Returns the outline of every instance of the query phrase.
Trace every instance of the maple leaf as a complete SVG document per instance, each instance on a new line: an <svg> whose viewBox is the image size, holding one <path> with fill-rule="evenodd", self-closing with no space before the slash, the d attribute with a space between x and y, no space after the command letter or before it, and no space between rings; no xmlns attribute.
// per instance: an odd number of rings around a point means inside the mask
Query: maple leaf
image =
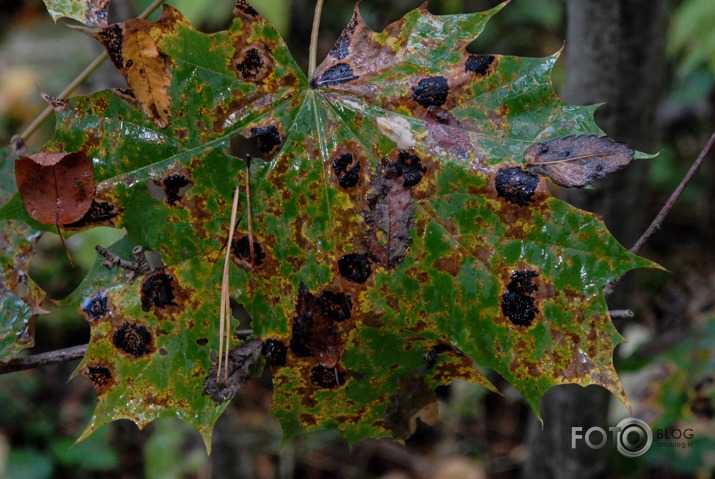
<svg viewBox="0 0 715 479"><path fill-rule="evenodd" d="M112 419L129 418L141 426L160 416L179 416L198 428L208 445L211 427L225 406L205 390L218 351L219 291L222 283L221 250L230 246L236 263L230 268L231 295L252 319L251 326L274 377L274 414L282 422L285 438L307 431L334 427L350 441L372 437L409 435L411 417L435 399L428 391L459 378L493 388L472 363L492 368L512 383L537 412L540 397L552 386L567 383L602 385L627 402L612 362L613 349L622 339L611 323L602 293L605 284L631 269L653 264L627 252L608 232L600 219L549 196L544 175L576 176L575 185L602 168L615 169L632 150L613 149L593 121L594 107L573 107L559 101L548 78L557 56L535 59L467 53L466 48L501 7L474 14L434 16L423 6L376 34L365 25L358 10L311 80L300 71L277 32L244 0L238 0L229 30L208 35L194 30L177 10L166 6L158 23L135 20L92 30L132 89L54 102L60 121L47 151L82 151L93 160L97 186L92 208L77 226L108 224L126 227L127 237L109 250L126 261L135 245L159 254L161 260L148 275L138 276L98 264L73 295L92 328L91 343L78 371L93 380L99 403L85 435ZM240 387L257 349L234 343L233 362L240 373L233 391ZM232 196L236 185L241 186L239 221L229 246L227 227ZM559 145L559 168L532 165L550 160L536 145ZM27 216L12 201L0 211L0 218ZM249 226L246 189L250 190L252 222Z"/></svg>

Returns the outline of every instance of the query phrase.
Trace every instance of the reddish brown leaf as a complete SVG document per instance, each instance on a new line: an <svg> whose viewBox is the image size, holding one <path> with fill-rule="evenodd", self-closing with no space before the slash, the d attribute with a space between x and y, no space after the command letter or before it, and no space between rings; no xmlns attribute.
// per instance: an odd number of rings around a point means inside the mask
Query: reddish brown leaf
<svg viewBox="0 0 715 479"><path fill-rule="evenodd" d="M442 108L436 107L430 107L425 116L425 126L429 134L437 143L441 147L447 152L465 160L469 159L469 150L470 140L467 131L455 117L452 113Z"/></svg>
<svg viewBox="0 0 715 479"><path fill-rule="evenodd" d="M62 225L72 223L81 219L91 207L95 193L94 171L92 161L83 152L69 153L59 153L41 152L29 157L21 157L15 162L17 184L27 210L31 217L41 223L49 225Z"/></svg>
<svg viewBox="0 0 715 479"><path fill-rule="evenodd" d="M627 165L633 159L633 150L624 144L615 141L607 137L598 137L594 135L583 135L554 139L546 142L533 145L525 154L526 165L531 172L548 177L557 184L567 187L582 187L598 179Z"/></svg>

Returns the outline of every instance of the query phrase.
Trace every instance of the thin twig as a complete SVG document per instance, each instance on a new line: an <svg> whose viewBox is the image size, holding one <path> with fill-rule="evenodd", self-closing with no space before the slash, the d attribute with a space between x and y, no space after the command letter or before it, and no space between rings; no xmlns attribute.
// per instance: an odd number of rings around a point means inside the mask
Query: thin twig
<svg viewBox="0 0 715 479"><path fill-rule="evenodd" d="M309 60L308 79L312 80L317 64L317 53L319 30L323 4L323 0L317 0L314 14L311 35L309 54Z"/></svg>
<svg viewBox="0 0 715 479"><path fill-rule="evenodd" d="M249 258L251 270L253 269L254 263L253 232L252 225L251 206L250 183L250 163L251 159L250 155L246 155L245 161L246 179L246 199L247 219L248 223L247 228L248 232Z"/></svg>
<svg viewBox="0 0 715 479"><path fill-rule="evenodd" d="M621 318L633 318L634 314L633 310L628 309L624 309L622 310L609 310L609 314L612 319Z"/></svg>
<svg viewBox="0 0 715 479"><path fill-rule="evenodd" d="M66 362L83 357L87 349L88 344L81 345L20 358L13 359L5 364L0 364L0 374L4 374L14 372Z"/></svg>
<svg viewBox="0 0 715 479"><path fill-rule="evenodd" d="M234 188L232 207L227 245L222 279L220 299L220 310L219 353L217 371L217 381L221 382L220 376L223 362L224 372L224 382L228 377L228 357L230 349L230 332L229 334L231 316L229 286L229 271L230 257L237 213L239 193L239 187Z"/></svg>
<svg viewBox="0 0 715 479"><path fill-rule="evenodd" d="M692 178L715 143L715 132L713 132L705 146L696 159L690 169L665 204L648 228L629 251L635 254L638 253L643 246L649 239L660 227L662 222L691 180Z"/></svg>
<svg viewBox="0 0 715 479"><path fill-rule="evenodd" d="M57 97L63 99L76 90L103 62L108 56L105 50L98 56L63 90ZM50 116L53 111L52 106L47 106L28 126L19 136L26 141L31 135L35 133L41 124ZM143 19L147 17L157 9L165 0L156 0L136 18Z"/></svg>

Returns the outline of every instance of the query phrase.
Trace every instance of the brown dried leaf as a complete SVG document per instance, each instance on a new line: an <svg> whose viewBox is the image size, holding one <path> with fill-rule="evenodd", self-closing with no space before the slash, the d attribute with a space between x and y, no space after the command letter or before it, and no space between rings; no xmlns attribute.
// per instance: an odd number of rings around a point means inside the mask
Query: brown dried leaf
<svg viewBox="0 0 715 479"><path fill-rule="evenodd" d="M124 73L129 87L140 104L143 112L154 121L156 125L162 128L167 126L169 121L171 101L167 88L170 83L170 78L164 57L159 51L154 39L142 28L151 24L144 22L137 21L128 25L123 38Z"/></svg>
<svg viewBox="0 0 715 479"><path fill-rule="evenodd" d="M470 140L465 128L449 111L439 107L430 107L425 116L425 126L431 138L441 147L447 152L465 160L469 159L469 150Z"/></svg>
<svg viewBox="0 0 715 479"><path fill-rule="evenodd" d="M204 382L203 394L210 396L218 405L230 399L247 383L251 376L251 369L260 359L263 347L263 342L259 339L253 339L240 345L232 350L229 354L228 367L228 380L220 382L217 381L217 366L213 366L210 370Z"/></svg>
<svg viewBox="0 0 715 479"><path fill-rule="evenodd" d="M371 259L389 269L394 267L404 258L408 251L411 243L410 232L414 225L414 215L415 205L412 201L411 189L404 185L404 178L395 167L389 165L378 168L377 174L373 176L371 183L372 193L368 195L367 200L369 211L363 211L364 218L369 227L366 238L366 250Z"/></svg>
<svg viewBox="0 0 715 479"><path fill-rule="evenodd" d="M29 157L20 157L15 163L17 185L28 212L32 218L43 224L58 226L75 222L81 219L91 207L95 193L94 171L92 161L83 152L69 153L59 153L41 152Z"/></svg>
<svg viewBox="0 0 715 479"><path fill-rule="evenodd" d="M607 137L598 137L594 135L583 135L554 139L546 142L533 145L525 154L526 165L531 172L548 177L557 184L567 187L582 187L596 180L629 164L633 157L633 150L624 144L615 141Z"/></svg>

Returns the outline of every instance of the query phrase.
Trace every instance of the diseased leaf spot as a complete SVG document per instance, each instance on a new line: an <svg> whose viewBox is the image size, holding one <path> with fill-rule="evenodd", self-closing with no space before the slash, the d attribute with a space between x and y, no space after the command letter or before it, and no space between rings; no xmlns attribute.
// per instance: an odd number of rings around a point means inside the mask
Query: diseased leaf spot
<svg viewBox="0 0 715 479"><path fill-rule="evenodd" d="M503 198L510 202L521 206L525 206L534 201L533 196L539 183L539 177L517 167L503 168L498 171L495 180L495 185L498 196Z"/></svg>
<svg viewBox="0 0 715 479"><path fill-rule="evenodd" d="M186 191L193 183L184 175L177 173L172 173L163 178L162 183L164 188L166 203L171 206L176 206L178 202L182 199Z"/></svg>
<svg viewBox="0 0 715 479"><path fill-rule="evenodd" d="M113 24L98 31L99 39L105 48L109 57L117 69L122 70L124 67L124 62L122 52L123 36L123 32L120 24Z"/></svg>
<svg viewBox="0 0 715 479"><path fill-rule="evenodd" d="M334 65L323 72L317 80L313 79L310 84L312 88L328 87L345 83L355 80L360 77L354 75L352 67L346 63L339 63Z"/></svg>
<svg viewBox="0 0 715 479"><path fill-rule="evenodd" d="M270 366L282 367L286 365L287 353L287 348L283 342L270 337L264 344L262 352Z"/></svg>
<svg viewBox="0 0 715 479"><path fill-rule="evenodd" d="M118 216L118 212L115 211L115 206L107 202L100 202L93 200L87 213L78 221L65 225L65 228L71 229L75 228L79 228L90 225L108 222Z"/></svg>
<svg viewBox="0 0 715 479"><path fill-rule="evenodd" d="M245 0L237 0L236 3L236 8L241 11L248 15L254 17L256 17L260 14Z"/></svg>
<svg viewBox="0 0 715 479"><path fill-rule="evenodd" d="M207 343L209 342L207 338L200 338L196 340L196 344L201 347L204 347L209 344Z"/></svg>
<svg viewBox="0 0 715 479"><path fill-rule="evenodd" d="M344 349L344 344L335 316L334 310L342 305L327 305L334 297L327 298L323 293L317 297L309 292L305 285L301 283L296 308L296 315L293 319L293 324L290 345L291 350L297 357L315 357L322 365L332 368L338 363ZM339 310L338 315L345 313Z"/></svg>
<svg viewBox="0 0 715 479"><path fill-rule="evenodd" d="M371 274L371 266L367 254L363 253L351 253L342 256L338 261L338 267L340 275L352 282L357 283L365 283Z"/></svg>
<svg viewBox="0 0 715 479"><path fill-rule="evenodd" d="M239 239L233 239L232 244L232 254L247 265L261 266L266 258L266 254L260 244L254 240L253 245L253 253L255 257L253 261L251 261L251 252L249 248L249 240L248 236L244 236Z"/></svg>
<svg viewBox="0 0 715 479"><path fill-rule="evenodd" d="M341 153L332 163L332 167L338 179L339 186L345 189L354 187L358 184L360 177L359 173L361 166L359 162L354 162L354 156L350 153Z"/></svg>
<svg viewBox="0 0 715 479"><path fill-rule="evenodd" d="M493 55L473 54L468 57L468 58L465 64L465 72L471 72L479 76L483 76L487 74L489 70L490 65L494 62L495 58Z"/></svg>
<svg viewBox="0 0 715 479"><path fill-rule="evenodd" d="M250 133L250 137L257 140L259 151L265 155L269 155L275 152L282 143L282 140L278 129L272 125L266 125L268 126L263 126L251 128Z"/></svg>
<svg viewBox="0 0 715 479"><path fill-rule="evenodd" d="M349 48L351 40L349 35L347 33L343 33L338 39L334 47L330 50L329 55L336 59L340 60L346 58L349 54Z"/></svg>
<svg viewBox="0 0 715 479"><path fill-rule="evenodd" d="M168 351L164 348L163 347L159 349L159 354L162 356L168 356Z"/></svg>
<svg viewBox="0 0 715 479"><path fill-rule="evenodd" d="M511 280L506 291L502 294L501 305L503 314L516 326L530 326L539 310L535 306L535 299L530 295L537 290L537 286L532 283L532 279L539 275L536 271L528 270L523 270L519 271L514 271L511 276Z"/></svg>
<svg viewBox="0 0 715 479"><path fill-rule="evenodd" d="M333 321L340 322L351 318L352 302L351 297L341 292L333 292L326 290L324 290L317 298L318 304L323 315Z"/></svg>
<svg viewBox="0 0 715 479"><path fill-rule="evenodd" d="M153 350L152 343L153 338L151 333L144 325L136 323L124 322L120 326L114 333L112 340L113 345L124 352L135 358L139 358L148 354Z"/></svg>
<svg viewBox="0 0 715 479"><path fill-rule="evenodd" d="M101 395L114 385L115 381L111 369L105 365L101 364L88 364L82 373L89 378L97 394Z"/></svg>
<svg viewBox="0 0 715 479"><path fill-rule="evenodd" d="M403 187L409 187L414 186L420 182L426 172L426 167L422 166L420 158L416 155L405 150L399 150L397 161L389 164L389 168L394 169L394 174L388 170L385 177L389 178L394 175L403 177Z"/></svg>
<svg viewBox="0 0 715 479"><path fill-rule="evenodd" d="M82 310L85 316L88 321L98 321L110 314L110 305L108 296L106 292L100 292L91 297L86 299L82 305Z"/></svg>
<svg viewBox="0 0 715 479"><path fill-rule="evenodd" d="M449 92L449 87L447 79L442 76L435 76L420 80L418 84L412 88L413 94L412 99L424 107L427 108L431 106L438 107L442 106L446 102Z"/></svg>
<svg viewBox="0 0 715 479"><path fill-rule="evenodd" d="M245 51L240 61L236 63L236 69L243 81L257 80L259 76L266 68L266 64L260 52L257 48L253 47Z"/></svg>
<svg viewBox="0 0 715 479"><path fill-rule="evenodd" d="M341 371L335 368L331 368L319 365L312 368L311 373L311 381L313 385L327 389L332 389L344 384L347 376L346 371Z"/></svg>
<svg viewBox="0 0 715 479"><path fill-rule="evenodd" d="M152 307L163 308L170 306L178 306L175 302L174 285L174 277L164 270L160 269L145 277L141 287L141 302L143 311L149 311Z"/></svg>

